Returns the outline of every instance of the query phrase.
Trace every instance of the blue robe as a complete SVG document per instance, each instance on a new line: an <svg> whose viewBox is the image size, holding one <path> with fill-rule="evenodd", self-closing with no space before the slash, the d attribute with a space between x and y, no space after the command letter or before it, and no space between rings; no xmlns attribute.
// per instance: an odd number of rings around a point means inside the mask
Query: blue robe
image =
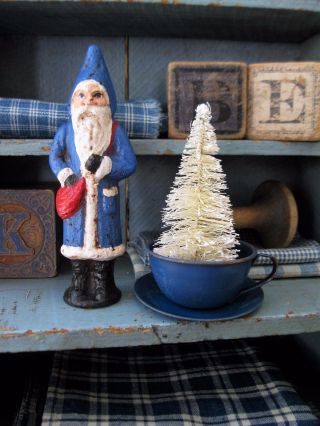
<svg viewBox="0 0 320 426"><path fill-rule="evenodd" d="M120 217L119 188L118 185L119 181L129 176L135 171L136 165L136 160L135 155L128 139L124 131L118 126L114 135L114 139L111 151L108 155L112 161L112 168L110 173L99 181L97 196L98 211L96 227L97 237L98 241L96 247L88 252L84 248L84 232L85 224L86 204L71 218L64 220L63 227L63 245L61 252L67 257L77 259L82 259L109 260L123 253L126 249L122 244ZM81 175L80 168L80 160L75 147L74 138L74 132L71 121L62 125L58 130L53 141L49 160L50 166L54 174L58 176L59 172L66 168L70 168L80 179Z"/></svg>

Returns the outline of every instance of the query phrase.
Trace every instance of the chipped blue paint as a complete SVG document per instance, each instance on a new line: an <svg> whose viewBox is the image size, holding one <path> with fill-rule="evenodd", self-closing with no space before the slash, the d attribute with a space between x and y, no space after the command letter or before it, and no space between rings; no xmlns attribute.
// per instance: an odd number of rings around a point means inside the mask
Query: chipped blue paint
<svg viewBox="0 0 320 426"><path fill-rule="evenodd" d="M230 321L214 322L200 322L178 321L154 312L147 308L137 301L133 293L133 276L131 264L127 257L118 259L116 269L116 279L123 294L121 301L113 306L96 310L80 310L67 305L62 301L61 295L70 282L70 273L65 269L57 278L41 280L2 280L0 290L0 352L10 352L60 350L80 348L149 345L164 343L189 342L211 339L224 339L261 336L277 334L291 334L320 331L320 279L276 280L264 288L265 296L262 307L252 315Z"/></svg>
<svg viewBox="0 0 320 426"><path fill-rule="evenodd" d="M164 6L169 5L179 6L177 5L197 6L230 7L249 8L285 9L294 10L316 11L320 11L319 0L281 0L269 2L265 0L131 0L130 3L149 4L160 4ZM129 3L129 0L99 0L99 3ZM51 0L38 0L37 3L42 3L51 2ZM23 0L19 3L28 3L33 0ZM83 0L73 0L73 3L78 3L83 2ZM64 3L66 0L58 0L57 3Z"/></svg>
<svg viewBox="0 0 320 426"><path fill-rule="evenodd" d="M219 155L226 156L248 155L253 156L295 156L320 157L320 142L286 142L266 140L261 141L257 140L219 140L218 143L220 150ZM49 154L51 144L51 140L9 139L0 139L0 156L24 156L28 155L37 156L45 156ZM161 139L132 139L131 144L136 155L181 155L185 144L185 140Z"/></svg>

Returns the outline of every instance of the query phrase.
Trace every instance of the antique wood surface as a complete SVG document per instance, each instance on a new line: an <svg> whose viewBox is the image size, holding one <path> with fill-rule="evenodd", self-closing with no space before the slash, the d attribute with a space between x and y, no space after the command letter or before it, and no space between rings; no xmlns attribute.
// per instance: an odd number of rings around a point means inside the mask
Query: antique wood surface
<svg viewBox="0 0 320 426"><path fill-rule="evenodd" d="M299 165L297 169L297 176L298 176L296 188L296 194L299 194L301 200L298 205L300 218L299 229L302 235L320 241L320 208L319 185L320 168L319 159L315 157L306 157Z"/></svg>
<svg viewBox="0 0 320 426"><path fill-rule="evenodd" d="M134 296L132 268L128 257L122 257L117 263L116 274L123 296L119 303L111 307L88 311L70 307L63 302L62 295L65 288L69 285L70 275L69 271L63 271L58 277L44 280L2 280L0 288L0 352L9 352L60 350L82 348L147 345L165 343L188 342L210 339L224 339L313 332L320 330L320 278L307 279L276 280L265 286L263 306L254 313L232 321L206 322L198 322L181 321L156 313L142 305Z"/></svg>
<svg viewBox="0 0 320 426"><path fill-rule="evenodd" d="M84 55L88 46L93 43L99 45L105 56L117 95L118 100L124 100L124 38L98 37L58 37L12 36L0 37L0 46L2 57L0 65L0 97L16 97L54 102L68 103L71 88L82 64ZM23 79L16 79L17 71L23 68L24 72Z"/></svg>
<svg viewBox="0 0 320 426"><path fill-rule="evenodd" d="M309 156L316 157L320 156L320 142L314 142L310 144L303 142L286 142L267 140L260 141L258 140L218 140L218 145L220 149L219 155L224 156L296 156L301 157ZM132 140L131 142L137 155L181 155L184 148L185 140L161 139L156 141L140 139L141 140ZM0 153L1 151L1 140L0 142Z"/></svg>
<svg viewBox="0 0 320 426"><path fill-rule="evenodd" d="M311 144L304 142L298 142L263 140L219 140L218 145L220 149L219 155L238 156L246 155L253 156L291 156L316 157L320 156L320 142L314 142ZM0 156L46 156L50 153L51 140L45 139L0 139ZM149 155L162 156L181 155L185 145L185 140L165 139L132 139L131 143L137 155Z"/></svg>
<svg viewBox="0 0 320 426"><path fill-rule="evenodd" d="M168 66L168 73L167 77L168 85L167 91L168 95L168 133L170 138L186 138L190 132L190 124L194 119L196 106L206 101L210 104L212 115L212 122L215 128L218 139L240 139L244 137L246 125L247 81L247 64L237 62L209 62L182 61L178 62L171 62Z"/></svg>
<svg viewBox="0 0 320 426"><path fill-rule="evenodd" d="M136 173L129 180L129 200L130 238L134 238L141 231L159 231L161 227L161 213L165 205L165 199L168 194L178 168L180 160L179 156L139 156ZM254 156L221 156L223 169L227 177L228 191L233 206L247 206L251 204L253 195L257 187L263 182L271 179L283 182L295 193L295 188L300 182L300 175L299 171L300 158L296 157ZM309 203L305 202L302 189L297 201L305 210ZM310 225L310 217L314 216L310 214L304 219ZM300 215L302 225L304 215ZM283 168L283 160L287 165ZM250 179L247 178L250 172ZM313 234L309 234L311 239Z"/></svg>
<svg viewBox="0 0 320 426"><path fill-rule="evenodd" d="M72 57L61 63L63 51L59 51L58 40L41 39L43 34L64 36L73 35L81 36L73 45L88 42L84 35L121 36L140 36L140 39L130 38L130 97L155 96L165 105L165 67L170 60L190 60L199 46L206 45L197 60L233 60L255 62L310 60L319 59L319 43L313 35L320 32L319 14L320 8L318 0L282 0L266 5L266 0L181 0L178 5L175 0L169 0L165 6L161 0L143 0L136 2L102 0L90 2L74 1L24 1L0 2L0 46L6 60L0 65L1 93L5 90L16 96L29 95L64 100L64 83L59 81L65 66L68 74L74 64ZM61 295L70 282L68 270L53 279L30 280L2 279L0 288L1 314L1 351L12 351L56 349L157 343L164 341L194 341L205 338L225 338L258 335L299 333L319 330L319 279L276 281L266 287L264 306L252 317L224 323L201 324L177 322L156 314L143 307L133 298L131 271L125 266L118 274L125 297L116 308L84 314L64 305ZM237 140L224 142L220 154L233 163L232 181L237 183L243 196L251 193L254 186L262 179L279 176L290 184L295 171L295 184L303 202L307 236L319 239L320 206L318 194L320 143ZM17 182L22 181L28 169L18 171L22 156L37 155L32 164L37 164L37 160L46 160L51 141L24 141L0 140L0 155L11 156L17 163L15 174L8 178ZM184 141L170 140L153 141L139 140L133 142L136 153L154 156L153 163L145 166L150 169L155 168L160 175L167 172L161 166L183 151ZM123 61L122 54L113 49L117 73ZM35 71L39 63L50 56L48 66L43 63L39 81ZM140 183L130 195L138 199L144 187ZM43 168L32 173L43 181L45 172ZM238 178L244 171L251 178L238 184ZM52 60L56 54L60 58L56 73ZM130 205L130 214L137 208L135 215L139 214L137 203ZM147 202L159 197L154 188ZM16 76L20 69L24 70L24 78L19 80ZM67 49L71 55L73 48L71 38ZM48 75L54 79L54 86L49 85ZM147 213L146 205L141 202L140 207ZM269 161L275 162L274 168L270 170ZM152 216L143 226L153 223ZM25 41L26 34L31 34L31 40ZM8 159L4 158L1 165L5 167ZM13 86L7 84L13 76ZM160 155L166 155L160 165ZM161 37L148 40L146 36ZM171 35L181 40L168 39ZM19 45L11 51L10 45ZM11 76L5 73L9 66ZM227 42L218 39L238 40ZM260 43L261 40L276 43ZM189 37L201 37L193 40Z"/></svg>
<svg viewBox="0 0 320 426"><path fill-rule="evenodd" d="M299 140L312 141L320 139L320 79L319 74L320 64L316 62L291 62L287 63L270 63L249 65L248 114L248 121L247 136L251 139Z"/></svg>
<svg viewBox="0 0 320 426"><path fill-rule="evenodd" d="M72 1L35 1L23 0L25 1L0 2L0 33L5 34L34 34L36 28L37 34L66 35L98 35L165 36L214 37L224 39L231 39L283 41L302 41L318 32L320 28L318 16L320 6L317 0L287 0L273 1L268 3L264 0L178 0L157 0L129 1L97 0L86 2L80 0ZM185 24L192 21L192 25Z"/></svg>
<svg viewBox="0 0 320 426"><path fill-rule="evenodd" d="M255 191L252 198L252 203L248 206L233 208L234 223L235 229L253 229L257 231L263 246L267 248L272 248L287 247L296 235L298 222L298 211L296 202L292 193L288 187L282 183L273 180L262 183Z"/></svg>
<svg viewBox="0 0 320 426"><path fill-rule="evenodd" d="M57 271L56 256L55 197L53 191L49 190L0 190L0 278L39 278L56 276Z"/></svg>
<svg viewBox="0 0 320 426"><path fill-rule="evenodd" d="M312 11L320 11L320 7L317 0L278 0L277 2L273 2L266 7L265 0L178 0L167 0L165 5L175 5L208 6L233 7L259 8L275 10L279 9L296 10L303 11L307 10ZM163 0L133 0L129 3L154 4L163 4ZM110 4L121 5L121 3L126 3L126 0L102 0L103 3ZM65 0L56 0L57 4L65 3ZM42 2L50 2L50 0L39 0ZM22 0L23 3L30 1L28 0ZM76 3L81 0L72 0Z"/></svg>
<svg viewBox="0 0 320 426"><path fill-rule="evenodd" d="M150 38L142 37L129 39L129 77L130 99L141 99L147 97L155 98L159 100L165 112L167 103L166 79L168 63L176 61L219 61L223 62L228 61L249 63L279 61L289 61L298 60L302 51L302 46L297 43L277 43L277 49L274 48L274 43L249 41L245 42L237 40L236 41L203 38L199 39L183 38L179 37L175 38Z"/></svg>

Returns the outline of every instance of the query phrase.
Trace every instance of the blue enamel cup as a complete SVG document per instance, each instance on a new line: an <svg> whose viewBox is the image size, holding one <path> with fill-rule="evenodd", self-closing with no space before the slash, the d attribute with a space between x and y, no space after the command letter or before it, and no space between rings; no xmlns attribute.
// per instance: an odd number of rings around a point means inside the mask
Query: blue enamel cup
<svg viewBox="0 0 320 426"><path fill-rule="evenodd" d="M256 249L251 244L241 241L239 247L238 258L228 261L219 262L187 261L166 257L153 252L151 248L149 251L151 269L155 280L160 289L168 299L177 304L194 309L207 309L216 308L232 302L239 296L260 287L268 282L274 277L277 266L277 261L273 256L267 255L262 255L271 259L272 263L272 269L269 275L265 278L259 281L255 281L248 279L248 274L251 266L258 255Z"/></svg>

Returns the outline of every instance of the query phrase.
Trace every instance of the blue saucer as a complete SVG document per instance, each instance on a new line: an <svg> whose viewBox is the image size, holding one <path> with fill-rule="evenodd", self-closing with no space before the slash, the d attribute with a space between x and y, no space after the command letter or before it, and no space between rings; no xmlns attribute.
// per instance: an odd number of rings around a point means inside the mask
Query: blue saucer
<svg viewBox="0 0 320 426"><path fill-rule="evenodd" d="M201 310L190 309L176 304L170 301L159 289L151 273L150 273L137 280L135 284L135 294L139 301L151 309L162 314L181 319L184 319L196 321L206 321L229 320L237 318L248 314L254 311L260 307L263 301L264 295L263 290L260 288L253 290L240 296L231 303L220 308Z"/></svg>

